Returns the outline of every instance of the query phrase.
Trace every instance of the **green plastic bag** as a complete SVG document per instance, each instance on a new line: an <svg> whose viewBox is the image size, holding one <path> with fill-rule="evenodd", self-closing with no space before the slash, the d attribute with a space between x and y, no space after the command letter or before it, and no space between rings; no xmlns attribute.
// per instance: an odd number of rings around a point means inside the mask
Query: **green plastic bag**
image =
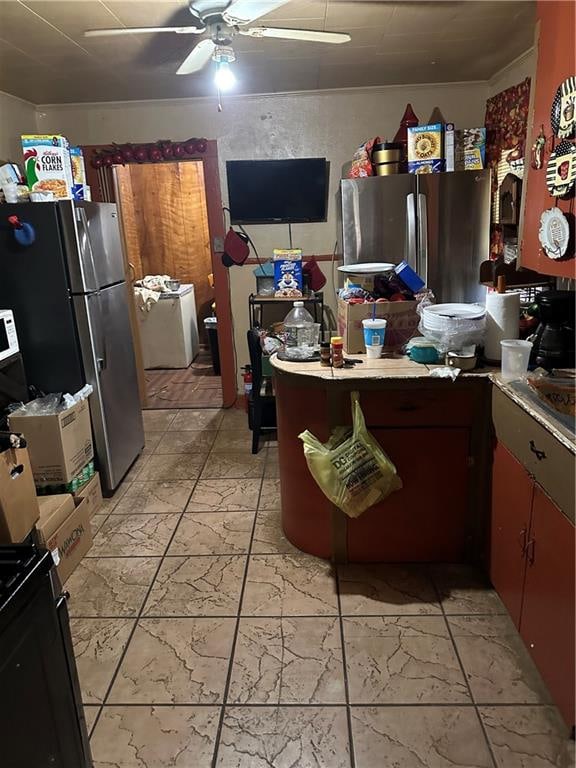
<svg viewBox="0 0 576 768"><path fill-rule="evenodd" d="M307 430L298 436L304 444L304 451L309 469L320 488L329 500L351 517L358 517L367 509L402 487L402 482L397 473L395 467L366 427L357 392L353 392L351 396L353 420L353 430L343 426L336 428L327 442L323 444Z"/></svg>

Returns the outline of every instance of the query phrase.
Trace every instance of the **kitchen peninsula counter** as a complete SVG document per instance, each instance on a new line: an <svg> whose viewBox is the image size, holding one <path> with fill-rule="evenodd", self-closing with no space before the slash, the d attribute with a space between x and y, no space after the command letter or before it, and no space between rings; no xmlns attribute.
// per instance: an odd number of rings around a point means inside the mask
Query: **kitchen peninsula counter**
<svg viewBox="0 0 576 768"><path fill-rule="evenodd" d="M541 426L568 451L576 452L573 436L532 396L503 381L494 367L460 374L456 381L430 376L434 367L415 363L402 356L370 360L359 354L352 358L364 361L351 368L334 369L321 366L319 362L286 362L273 357L277 406L283 529L288 539L301 550L321 557L353 561L471 561L485 559L490 501L492 448L494 436L492 425L492 391L493 385ZM326 499L308 471L299 434L307 428L324 443L335 426L351 423L350 392L358 391L367 426L396 466L404 487L356 519L349 519Z"/></svg>
<svg viewBox="0 0 576 768"><path fill-rule="evenodd" d="M487 465L490 412L490 372L461 375L454 381L430 376L431 368L402 357L369 360L363 355L353 355L353 359L364 360L353 368L334 369L321 366L319 362L288 362L272 357L277 408L283 531L289 540L302 551L339 561L387 561L392 562L443 561L461 562L482 557L489 489L489 469ZM396 466L404 487L355 519L349 519L328 501L316 484L307 467L299 434L307 428L324 443L335 426L351 424L350 393L357 390L367 426Z"/></svg>

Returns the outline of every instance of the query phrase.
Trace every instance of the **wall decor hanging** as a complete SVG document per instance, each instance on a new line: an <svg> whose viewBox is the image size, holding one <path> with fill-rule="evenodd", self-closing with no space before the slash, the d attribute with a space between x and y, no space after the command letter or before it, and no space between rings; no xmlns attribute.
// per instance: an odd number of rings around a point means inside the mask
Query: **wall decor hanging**
<svg viewBox="0 0 576 768"><path fill-rule="evenodd" d="M576 135L576 76L571 76L563 81L557 89L553 102L551 112L551 126L556 136L560 138L574 138Z"/></svg>
<svg viewBox="0 0 576 768"><path fill-rule="evenodd" d="M544 150L547 141L544 131L544 127L542 124L540 132L533 144L531 148L531 167L536 170L540 170L543 166Z"/></svg>
<svg viewBox="0 0 576 768"><path fill-rule="evenodd" d="M547 167L546 178L546 183L550 194L554 197L562 197L568 194L572 188L576 177L576 145L566 140L562 140L557 146L550 156Z"/></svg>
<svg viewBox="0 0 576 768"><path fill-rule="evenodd" d="M169 140L160 140L154 143L138 144L129 143L120 145L115 143L93 155L90 162L92 166L97 169L114 165L125 165L131 163L155 163L164 161L181 160L189 159L205 153L207 148L207 140L203 138L192 138L182 142L173 142Z"/></svg>
<svg viewBox="0 0 576 768"><path fill-rule="evenodd" d="M559 259L565 256L567 251L570 238L570 229L568 221L562 210L556 207L543 211L540 218L540 226L538 237L544 251L549 258L554 259Z"/></svg>

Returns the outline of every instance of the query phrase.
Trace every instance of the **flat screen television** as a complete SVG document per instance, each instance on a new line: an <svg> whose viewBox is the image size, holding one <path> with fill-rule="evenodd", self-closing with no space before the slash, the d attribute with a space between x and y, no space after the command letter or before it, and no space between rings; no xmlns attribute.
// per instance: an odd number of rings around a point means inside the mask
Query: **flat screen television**
<svg viewBox="0 0 576 768"><path fill-rule="evenodd" d="M301 223L326 221L327 210L329 166L325 158L304 158L300 159L270 160L241 160L227 161L226 166L231 224L241 224Z"/></svg>

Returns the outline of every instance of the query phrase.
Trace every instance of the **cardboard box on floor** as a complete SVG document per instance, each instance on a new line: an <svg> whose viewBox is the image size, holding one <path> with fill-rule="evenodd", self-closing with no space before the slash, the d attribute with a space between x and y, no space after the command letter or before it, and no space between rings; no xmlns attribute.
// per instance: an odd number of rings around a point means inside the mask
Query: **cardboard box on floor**
<svg viewBox="0 0 576 768"><path fill-rule="evenodd" d="M30 532L39 516L39 510L30 461L27 448L5 450L0 453L0 544L18 543L22 541Z"/></svg>
<svg viewBox="0 0 576 768"><path fill-rule="evenodd" d="M57 567L58 576L63 584L69 577L92 545L92 535L90 521L90 506L87 500L74 498L71 494L57 494L38 497L40 516L36 526L39 542L43 546L50 550Z"/></svg>
<svg viewBox="0 0 576 768"><path fill-rule="evenodd" d="M101 505L103 500L100 482L99 473L95 472L94 476L84 485L72 494L75 499L83 499L87 502L89 513L88 512L90 520Z"/></svg>
<svg viewBox="0 0 576 768"><path fill-rule="evenodd" d="M94 456L92 443L90 415L87 400L83 400L69 408L54 414L33 416L19 415L20 411L14 412L9 419L11 430L22 433L26 437L34 479L37 485L70 482Z"/></svg>
<svg viewBox="0 0 576 768"><path fill-rule="evenodd" d="M418 333L419 316L416 311L417 301L403 301L401 302L382 302L376 303L376 318L386 318L387 322L384 350L389 352L396 351ZM343 338L344 352L348 354L360 354L365 353L362 320L372 317L373 304L369 303L361 304L350 304L339 298L338 303L338 332Z"/></svg>

